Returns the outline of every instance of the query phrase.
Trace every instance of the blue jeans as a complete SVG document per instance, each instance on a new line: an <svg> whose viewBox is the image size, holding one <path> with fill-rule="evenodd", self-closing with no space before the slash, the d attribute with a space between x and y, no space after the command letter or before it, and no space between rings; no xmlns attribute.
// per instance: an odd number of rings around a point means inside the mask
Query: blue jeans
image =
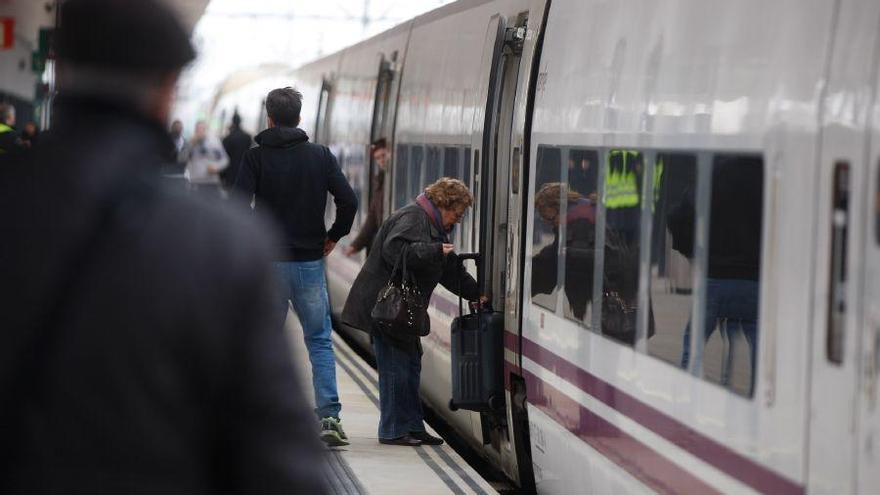
<svg viewBox="0 0 880 495"><path fill-rule="evenodd" d="M413 432L424 432L423 412L419 396L419 391L421 364L421 352L408 352L393 345L374 331L373 341L379 376L380 408L380 420L377 434L380 439L395 439Z"/></svg>
<svg viewBox="0 0 880 495"><path fill-rule="evenodd" d="M278 262L274 264L281 286L284 314L286 315L289 299L300 321L312 368L312 377L316 406L315 412L319 418L328 417L339 417L341 406L338 395L335 368L335 358L331 338L332 328L328 295L325 274L325 262L323 258L315 261L297 262Z"/></svg>
<svg viewBox="0 0 880 495"><path fill-rule="evenodd" d="M704 319L704 342L708 341L716 327L716 323L722 320L724 324L721 331L727 332L726 338L730 339L732 333L737 327L741 329L747 341L750 351L750 394L754 386L756 365L757 337L757 325L759 298L759 282L751 280L729 279L709 279L707 281L706 303ZM691 321L684 331L681 367L686 369L689 365L690 355ZM729 366L722 370L721 385L730 385Z"/></svg>

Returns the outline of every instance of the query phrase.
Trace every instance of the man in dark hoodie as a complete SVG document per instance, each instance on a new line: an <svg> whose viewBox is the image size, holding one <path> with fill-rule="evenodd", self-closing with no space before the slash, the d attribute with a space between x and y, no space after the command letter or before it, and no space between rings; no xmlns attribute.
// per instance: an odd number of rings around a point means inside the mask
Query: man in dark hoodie
<svg viewBox="0 0 880 495"><path fill-rule="evenodd" d="M223 184L226 188L233 186L244 154L251 146L253 141L251 135L241 129L241 117L236 111L232 118L232 122L227 136L222 140L222 144L230 160L227 168L220 172L221 179Z"/></svg>
<svg viewBox="0 0 880 495"><path fill-rule="evenodd" d="M311 362L317 415L321 424L321 438L332 447L348 443L339 418L341 407L336 386L335 363L330 334L332 329L325 273L324 257L332 251L339 239L349 233L357 210L357 199L332 153L325 146L309 143L307 134L299 128L302 94L289 87L272 90L265 99L269 127L254 138L258 146L245 153L235 184L248 202L253 198L255 209L268 211L285 233L280 259L276 261L275 267L283 286L283 305L278 308L286 314L289 299L300 320ZM336 207L335 221L328 232L325 222L327 192L333 196Z"/></svg>

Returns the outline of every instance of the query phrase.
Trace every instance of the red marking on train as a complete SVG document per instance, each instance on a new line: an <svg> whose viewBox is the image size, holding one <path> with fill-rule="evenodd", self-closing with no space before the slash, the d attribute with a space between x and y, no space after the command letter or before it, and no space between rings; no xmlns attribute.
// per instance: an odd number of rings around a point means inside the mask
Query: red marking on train
<svg viewBox="0 0 880 495"><path fill-rule="evenodd" d="M803 486L736 452L648 405L523 336L523 355L610 407L686 451L703 460L719 470L762 493L786 495L801 495L805 490ZM533 392L529 387L527 396L532 402ZM538 398L541 392L537 390Z"/></svg>
<svg viewBox="0 0 880 495"><path fill-rule="evenodd" d="M720 494L717 490L660 454L634 438L525 369L523 374L527 386L529 402L540 409L554 420L640 481L660 493L669 493Z"/></svg>

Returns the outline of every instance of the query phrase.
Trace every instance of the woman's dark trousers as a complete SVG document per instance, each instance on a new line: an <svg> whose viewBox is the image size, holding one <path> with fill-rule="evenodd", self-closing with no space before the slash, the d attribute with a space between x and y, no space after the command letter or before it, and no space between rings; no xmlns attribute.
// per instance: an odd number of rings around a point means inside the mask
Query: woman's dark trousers
<svg viewBox="0 0 880 495"><path fill-rule="evenodd" d="M388 339L374 331L373 341L379 377L380 407L380 420L378 430L378 438L389 440L398 438L413 432L424 432L423 413L419 396L419 389L421 365L421 352L417 350L407 351L391 344Z"/></svg>

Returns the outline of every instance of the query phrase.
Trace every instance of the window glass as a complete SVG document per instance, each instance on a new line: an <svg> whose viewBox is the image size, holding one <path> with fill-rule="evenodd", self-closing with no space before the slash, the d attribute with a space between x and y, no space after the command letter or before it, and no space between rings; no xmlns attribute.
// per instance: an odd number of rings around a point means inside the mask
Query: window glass
<svg viewBox="0 0 880 495"><path fill-rule="evenodd" d="M640 193L644 167L643 153L631 150L612 150L608 152L603 199L606 215L604 254L601 333L625 344L634 344L637 318L641 219Z"/></svg>
<svg viewBox="0 0 880 495"><path fill-rule="evenodd" d="M407 175L408 169L409 148L404 145L398 145L396 155L393 162L394 182L394 191L395 197L394 202L395 208L400 208L406 205L408 201L408 193L407 191L408 179Z"/></svg>
<svg viewBox="0 0 880 495"><path fill-rule="evenodd" d="M562 162L560 149L539 145L536 164L534 214L532 246L532 262L531 295L533 302L552 311L556 309L558 282L558 271L560 206L565 188L561 182Z"/></svg>
<svg viewBox="0 0 880 495"><path fill-rule="evenodd" d="M406 204L415 199L423 190L422 173L424 158L424 147L420 145L411 147L411 153L409 167L409 188L406 200Z"/></svg>
<svg viewBox="0 0 880 495"><path fill-rule="evenodd" d="M653 176L653 221L650 255L650 293L651 309L649 321L649 334L653 333L647 341L647 350L649 354L677 366L682 363L682 354L686 344L683 340L690 321L693 305L692 283L695 231L697 178L696 157L691 154L657 154Z"/></svg>
<svg viewBox="0 0 880 495"><path fill-rule="evenodd" d="M567 155L567 186L562 192L563 200L567 206L561 213L564 219L565 227L564 299L563 306L565 316L590 326L594 276L595 234L598 164L598 153L593 150L584 150L570 149Z"/></svg>
<svg viewBox="0 0 880 495"><path fill-rule="evenodd" d="M705 313L702 337L704 341L702 370L705 379L722 385L742 395L751 396L753 391L757 352L760 264L763 206L763 163L761 157L726 155L717 155L713 160ZM682 364L688 365L688 346Z"/></svg>
<svg viewBox="0 0 880 495"><path fill-rule="evenodd" d="M471 169L471 148L465 146L463 156L464 156L462 173L465 184L470 188L472 184ZM472 193L476 196L477 192L472 190Z"/></svg>
<svg viewBox="0 0 880 495"><path fill-rule="evenodd" d="M423 189L427 186L437 181L441 176L442 171L441 154L441 148L437 146L427 146L427 161L424 174L424 181L421 189Z"/></svg>
<svg viewBox="0 0 880 495"><path fill-rule="evenodd" d="M450 147L445 147L443 155L443 171L442 176L447 177L459 178L464 181L464 177L459 169L459 155L460 151L458 148Z"/></svg>

